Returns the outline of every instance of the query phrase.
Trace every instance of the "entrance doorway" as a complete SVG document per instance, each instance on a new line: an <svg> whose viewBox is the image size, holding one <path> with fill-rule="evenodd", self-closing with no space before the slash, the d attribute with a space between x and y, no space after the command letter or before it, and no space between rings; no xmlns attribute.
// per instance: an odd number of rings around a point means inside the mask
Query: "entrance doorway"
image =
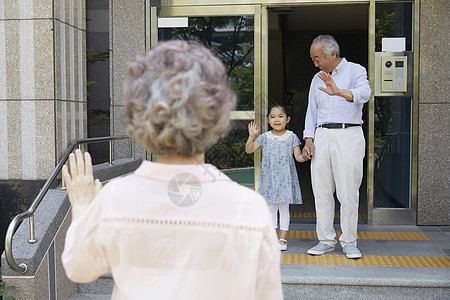
<svg viewBox="0 0 450 300"><path fill-rule="evenodd" d="M239 97L238 108L230 114L233 121L232 131L225 141L210 153L208 162L215 164L237 182L258 190L261 156L258 150L253 157L245 154L244 148L247 135L247 124L255 118L261 125L265 123L267 108L266 101L292 105L293 114L290 128L302 138L309 85L312 78L317 71L309 57L309 46L315 36L326 33L334 35L341 46L341 56L366 67L373 92L381 81L381 73L375 70L381 66L376 63L377 52L382 52L383 38L395 37L404 39L406 48L394 55L408 57L408 85L412 89L407 93L396 93L385 95L372 94L372 99L365 105L363 116L367 148L363 181L360 190L360 220L372 224L396 224L403 225L416 223L417 194L418 78L419 59L417 55L419 48L419 28L416 23L419 12L418 1L363 1L357 4L345 2L320 5L310 0L294 0L291 7L285 6L278 8L280 1L265 1L247 5L235 5L235 1L196 1L195 6L176 0L166 6L154 5L147 1L146 20L146 47L150 48L164 38L185 38L198 40L213 48L231 71L229 75ZM311 188L309 162L297 165L305 204L292 207L290 211L311 212L311 222L315 222L313 196ZM168 20L176 25L167 24Z"/></svg>
<svg viewBox="0 0 450 300"><path fill-rule="evenodd" d="M302 140L304 127L304 123L308 102L309 85L314 75L319 71L311 62L309 51L311 42L319 34L330 34L334 36L340 45L341 56L352 62L358 63L368 69L368 44L369 4L353 4L351 5L339 5L303 6L278 8L274 7L268 9L268 102L282 104L290 108L292 118L288 129L294 131ZM314 199L311 186L310 169L310 162L296 164L303 196L303 205L291 205L292 222L311 223L315 222L314 211ZM364 160L364 177L360 190L359 223L367 223L367 158ZM363 122L367 125L367 106L363 113ZM363 125L364 132L367 140L368 134L368 127ZM336 214L340 208L339 202L336 200Z"/></svg>

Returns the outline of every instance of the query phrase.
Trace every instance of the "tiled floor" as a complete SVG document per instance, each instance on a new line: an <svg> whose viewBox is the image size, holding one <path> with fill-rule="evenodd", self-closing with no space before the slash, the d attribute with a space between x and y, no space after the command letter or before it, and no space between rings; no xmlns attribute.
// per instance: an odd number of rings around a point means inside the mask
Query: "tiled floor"
<svg viewBox="0 0 450 300"><path fill-rule="evenodd" d="M337 243L335 251L319 256L308 255L307 250L317 244L314 224L310 224L291 222L291 232L288 238L288 250L281 253L281 273L286 295L291 291L298 289L303 293L310 285L314 291L327 285L331 290L333 286L340 287L363 286L365 290L380 287L394 299L404 299L398 294L389 294L390 289L420 289L417 291L440 291L434 294L415 295L420 299L427 298L431 299L446 298L450 293L450 237L449 226L442 227L432 226L374 226L363 224L358 225L359 236L358 247L363 255L362 259L348 259L342 251L342 247ZM371 299L384 299L383 296L374 294ZM335 230L340 231L339 225L335 223ZM285 299L297 299L299 295L298 295Z"/></svg>
<svg viewBox="0 0 450 300"><path fill-rule="evenodd" d="M322 272L329 275L335 272L349 276L364 276L365 273L370 274L376 268L385 268L396 269L395 274L401 273L407 278L413 269L417 277L424 269L433 270L440 269L443 275L450 281L450 237L449 226L381 226L359 225L358 230L359 234L358 247L363 255L361 259L351 260L346 258L338 242L335 251L319 256L313 256L306 254L308 249L316 245L317 241L314 224L300 224L293 222L290 227L291 231L288 234L288 250L282 252L281 267L282 275L297 276L302 276L302 272L295 270L295 265L315 271L317 276ZM339 225L335 224L335 229L339 233ZM383 276L389 277L390 271ZM320 264L321 268L313 269Z"/></svg>

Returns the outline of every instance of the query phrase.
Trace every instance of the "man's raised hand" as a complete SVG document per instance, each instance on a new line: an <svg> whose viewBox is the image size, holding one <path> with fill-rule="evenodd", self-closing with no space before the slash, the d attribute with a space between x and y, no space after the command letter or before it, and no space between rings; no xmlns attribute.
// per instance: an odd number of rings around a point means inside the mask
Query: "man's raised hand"
<svg viewBox="0 0 450 300"><path fill-rule="evenodd" d="M331 75L330 74L323 71L321 71L318 76L324 82L326 86L326 88L320 87L318 87L318 89L332 96L334 95L338 95L339 91L339 89L336 85Z"/></svg>

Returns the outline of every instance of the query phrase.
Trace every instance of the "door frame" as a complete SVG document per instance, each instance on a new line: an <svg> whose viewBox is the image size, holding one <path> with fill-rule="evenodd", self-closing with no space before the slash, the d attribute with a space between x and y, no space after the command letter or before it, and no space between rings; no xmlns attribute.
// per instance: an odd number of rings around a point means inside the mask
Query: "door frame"
<svg viewBox="0 0 450 300"><path fill-rule="evenodd" d="M411 139L410 143L411 147L410 154L410 191L409 189L410 204L409 208L373 208L374 192L374 148L375 144L374 139L374 118L375 114L374 87L376 78L375 73L375 39L376 31L375 24L376 18L375 13L377 3L385 3L406 2L393 0L383 1L370 0L369 22L369 72L370 84L373 92L370 100L368 104L369 112L368 124L369 128L368 155L369 155L368 164L367 192L369 212L368 217L368 223L375 225L417 225L417 205L418 175L418 115L419 101L418 97L419 93L418 87L419 79L419 51L420 47L419 36L419 21L420 11L419 0L415 0L405 1L412 3L413 7L412 12L413 29L412 36L412 48L414 64L413 85L413 93L411 97Z"/></svg>

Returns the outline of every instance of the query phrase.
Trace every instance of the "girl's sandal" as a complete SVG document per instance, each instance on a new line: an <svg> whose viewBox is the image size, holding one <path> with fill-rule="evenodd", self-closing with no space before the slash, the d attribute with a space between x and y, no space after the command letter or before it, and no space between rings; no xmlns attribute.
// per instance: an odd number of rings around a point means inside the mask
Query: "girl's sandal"
<svg viewBox="0 0 450 300"><path fill-rule="evenodd" d="M281 252L282 251L286 251L287 249L287 240L285 239L281 239L280 237L279 242Z"/></svg>

